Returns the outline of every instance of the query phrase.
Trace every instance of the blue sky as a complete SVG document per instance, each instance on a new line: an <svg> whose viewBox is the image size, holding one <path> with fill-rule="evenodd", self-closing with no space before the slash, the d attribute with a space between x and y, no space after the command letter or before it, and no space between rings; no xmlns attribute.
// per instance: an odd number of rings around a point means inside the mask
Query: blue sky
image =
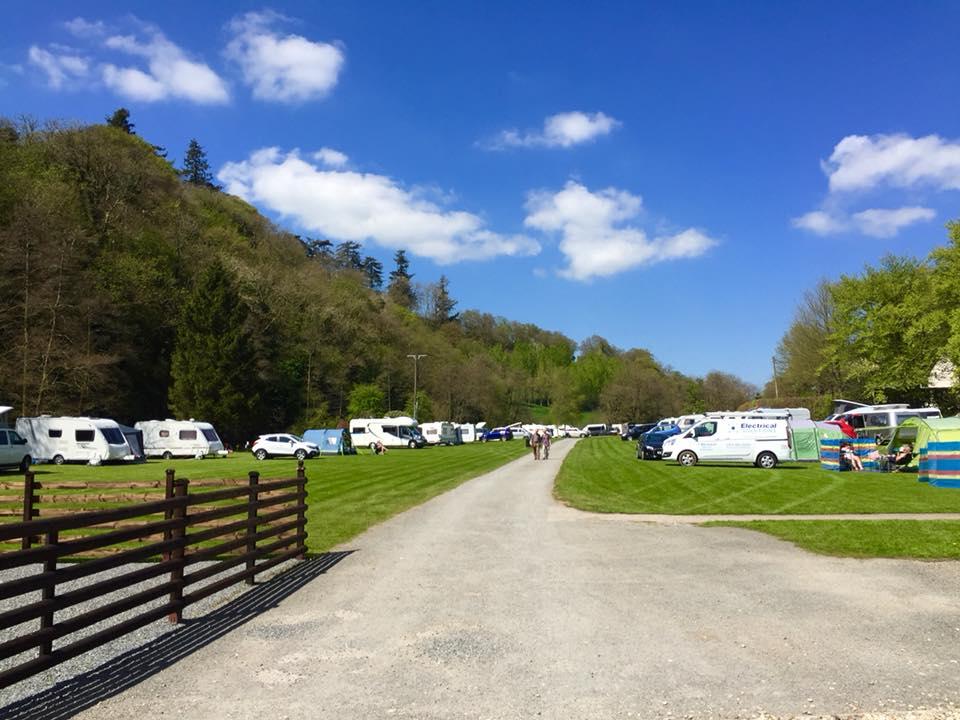
<svg viewBox="0 0 960 720"><path fill-rule="evenodd" d="M923 256L945 240L944 222L960 216L960 115L957 111L956 3L476 3L171 3L32 3L5 7L5 30L0 41L0 113L97 122L121 105L130 108L137 133L167 148L177 163L191 137L199 139L222 183L294 232L336 240L357 239L390 270L394 248L407 248L418 281L429 282L446 273L461 308L474 308L561 331L577 340L599 333L621 348L646 347L661 361L691 375L724 369L759 385L768 380L771 355L803 294L820 280L858 271L887 253Z"/></svg>

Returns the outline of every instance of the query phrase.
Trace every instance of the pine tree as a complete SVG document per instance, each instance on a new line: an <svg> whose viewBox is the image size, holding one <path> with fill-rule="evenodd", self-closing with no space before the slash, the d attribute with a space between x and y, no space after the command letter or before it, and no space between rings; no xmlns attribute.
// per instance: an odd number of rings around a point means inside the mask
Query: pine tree
<svg viewBox="0 0 960 720"><path fill-rule="evenodd" d="M460 313L454 313L453 310L457 303L451 296L449 292L449 280L442 274L439 281L429 287L427 318L435 327L457 319Z"/></svg>
<svg viewBox="0 0 960 720"><path fill-rule="evenodd" d="M375 258L371 256L366 256L363 261L363 271L366 276L368 284L371 289L379 291L381 289L383 281L383 265Z"/></svg>
<svg viewBox="0 0 960 720"><path fill-rule="evenodd" d="M364 265L360 253L361 246L358 242L352 241L347 241L338 244L334 256L337 267L350 270L363 270Z"/></svg>
<svg viewBox="0 0 960 720"><path fill-rule="evenodd" d="M214 189L220 188L214 183L206 153L196 139L191 139L184 160L183 167L180 171L181 176L189 183Z"/></svg>
<svg viewBox="0 0 960 720"><path fill-rule="evenodd" d="M201 274L193 291L184 304L172 358L169 406L180 418L194 417L215 423L226 438L240 442L251 429L252 414L259 402L255 379L256 374L255 359L251 337L245 326L248 311L229 272L221 263L215 262Z"/></svg>
<svg viewBox="0 0 960 720"><path fill-rule="evenodd" d="M416 305L416 295L413 289L412 282L413 275L409 273L409 263L404 250L397 250L394 256L395 268L389 275L390 280L387 290L387 294L391 301L410 310L414 309Z"/></svg>
<svg viewBox="0 0 960 720"><path fill-rule="evenodd" d="M134 129L135 125L129 121L130 113L128 109L122 107L115 110L113 114L106 117L107 125L119 129L128 134L135 134Z"/></svg>

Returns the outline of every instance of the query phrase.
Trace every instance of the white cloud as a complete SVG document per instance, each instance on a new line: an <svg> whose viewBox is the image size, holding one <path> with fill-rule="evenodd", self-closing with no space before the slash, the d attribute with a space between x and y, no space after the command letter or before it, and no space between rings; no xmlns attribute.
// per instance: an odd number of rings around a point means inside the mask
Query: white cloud
<svg viewBox="0 0 960 720"><path fill-rule="evenodd" d="M150 102L173 98L183 99L202 104L221 104L229 101L229 93L225 82L206 64L190 59L181 48L169 40L158 29L149 26L145 28L146 40L130 35L116 35L107 38L104 43L107 48L147 59L147 69L135 67L121 67L111 64L102 65L101 71L104 83L120 94L131 99Z"/></svg>
<svg viewBox="0 0 960 720"><path fill-rule="evenodd" d="M842 219L838 218L827 212L820 210L816 210L792 219L791 224L795 227L807 230L819 235L827 235L837 233L848 229L848 223Z"/></svg>
<svg viewBox="0 0 960 720"><path fill-rule="evenodd" d="M312 155L313 158L328 167L337 168L342 167L348 163L348 156L341 152L327 147L323 147Z"/></svg>
<svg viewBox="0 0 960 720"><path fill-rule="evenodd" d="M874 237L887 238L895 236L901 228L917 222L923 222L932 220L936 214L932 209L921 207L902 207L895 209L869 209L853 214L853 220L863 234Z"/></svg>
<svg viewBox="0 0 960 720"><path fill-rule="evenodd" d="M274 12L251 12L235 19L229 24L234 36L226 48L226 56L240 66L245 83L252 87L254 97L262 100L288 102L301 102L325 97L336 85L345 60L344 53L337 45L309 40L299 35L280 35L271 28L277 22L287 19Z"/></svg>
<svg viewBox="0 0 960 720"><path fill-rule="evenodd" d="M54 53L34 45L29 48L28 55L29 62L39 68L46 74L48 86L54 89L60 89L69 81L73 81L85 78L89 74L90 61L86 58L65 49L59 49Z"/></svg>
<svg viewBox="0 0 960 720"><path fill-rule="evenodd" d="M527 200L525 225L542 231L559 233L561 237L559 248L567 259L568 265L560 274L575 280L586 280L613 275L640 266L671 259L697 257L715 245L716 241L696 229L688 229L676 234L650 238L642 229L626 223L637 218L642 211L642 198L625 191L609 188L594 193L575 181L570 181L558 192L542 191L530 193Z"/></svg>
<svg viewBox="0 0 960 720"><path fill-rule="evenodd" d="M866 136L851 135L844 138L836 145L830 158L823 165L832 192L868 190L881 185L904 187L927 185L940 190L960 190L960 143L947 141L936 135L914 138L903 134Z"/></svg>
<svg viewBox="0 0 960 720"><path fill-rule="evenodd" d="M89 21L81 17L77 17L69 21L66 21L63 25L71 34L77 37L82 38L100 37L106 33L107 29L105 25L102 21Z"/></svg>
<svg viewBox="0 0 960 720"><path fill-rule="evenodd" d="M609 134L622 124L619 121L601 112L590 114L576 111L552 115L545 119L542 131L521 133L515 129L502 131L497 137L483 145L489 149L504 149L508 147L559 147L566 148L591 141L601 136Z"/></svg>
<svg viewBox="0 0 960 720"><path fill-rule="evenodd" d="M487 229L482 218L469 212L447 210L402 187L391 178L379 175L322 168L300 157L298 152L283 153L277 148L266 148L253 153L248 160L224 164L218 175L226 190L292 219L303 228L340 241L372 241L387 248L404 249L444 264L467 260L480 260L502 255L511 256L536 254L541 247L527 236L504 236Z"/></svg>

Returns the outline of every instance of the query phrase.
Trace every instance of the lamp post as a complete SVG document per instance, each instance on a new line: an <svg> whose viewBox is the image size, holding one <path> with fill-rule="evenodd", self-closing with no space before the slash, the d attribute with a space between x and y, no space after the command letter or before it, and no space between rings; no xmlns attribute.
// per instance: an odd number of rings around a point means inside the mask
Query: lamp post
<svg viewBox="0 0 960 720"><path fill-rule="evenodd" d="M414 363L414 388L413 411L413 419L417 421L418 401L417 388L418 366L418 361L428 355L424 354L408 354L407 357L413 359Z"/></svg>

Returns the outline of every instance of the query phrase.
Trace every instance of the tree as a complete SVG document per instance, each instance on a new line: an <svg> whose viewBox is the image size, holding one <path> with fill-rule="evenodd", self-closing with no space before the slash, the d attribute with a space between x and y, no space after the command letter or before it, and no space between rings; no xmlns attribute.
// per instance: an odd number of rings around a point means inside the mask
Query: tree
<svg viewBox="0 0 960 720"><path fill-rule="evenodd" d="M334 260L338 269L353 270L364 270L364 264L360 254L361 243L353 241L346 241L337 245L334 255Z"/></svg>
<svg viewBox="0 0 960 720"><path fill-rule="evenodd" d="M385 394L376 384L359 384L354 386L349 395L347 411L350 417L381 417L385 407Z"/></svg>
<svg viewBox="0 0 960 720"><path fill-rule="evenodd" d="M387 290L387 296L393 303L412 311L416 305L416 296L412 284L413 275L409 273L409 263L404 250L397 250L394 256L395 268L389 275L389 282Z"/></svg>
<svg viewBox="0 0 960 720"><path fill-rule="evenodd" d="M191 139L184 160L183 168L179 171L181 175L188 183L213 189L218 189L218 186L214 183L206 153L196 139Z"/></svg>
<svg viewBox="0 0 960 720"><path fill-rule="evenodd" d="M115 110L113 114L106 117L107 125L118 129L128 134L135 134L134 129L135 125L129 121L130 113L128 109L122 107Z"/></svg>
<svg viewBox="0 0 960 720"><path fill-rule="evenodd" d="M447 323L456 320L459 314L453 312L457 303L451 296L449 292L449 280L445 275L441 275L439 281L427 287L425 312L427 319L435 328Z"/></svg>
<svg viewBox="0 0 960 720"><path fill-rule="evenodd" d="M184 303L172 358L169 405L178 416L200 418L215 423L226 437L237 442L253 431L254 411L259 401L256 378L256 363L250 335L245 326L249 311L239 294L234 280L220 261L215 261L200 276L193 291Z"/></svg>
<svg viewBox="0 0 960 720"><path fill-rule="evenodd" d="M372 289L378 291L381 289L383 281L383 265L375 258L371 256L366 256L363 261L363 271L367 279L368 286Z"/></svg>
<svg viewBox="0 0 960 720"><path fill-rule="evenodd" d="M712 371L705 376L702 385L702 394L704 407L710 411L734 411L741 405L754 398L758 391L756 387L731 374L717 371Z"/></svg>

